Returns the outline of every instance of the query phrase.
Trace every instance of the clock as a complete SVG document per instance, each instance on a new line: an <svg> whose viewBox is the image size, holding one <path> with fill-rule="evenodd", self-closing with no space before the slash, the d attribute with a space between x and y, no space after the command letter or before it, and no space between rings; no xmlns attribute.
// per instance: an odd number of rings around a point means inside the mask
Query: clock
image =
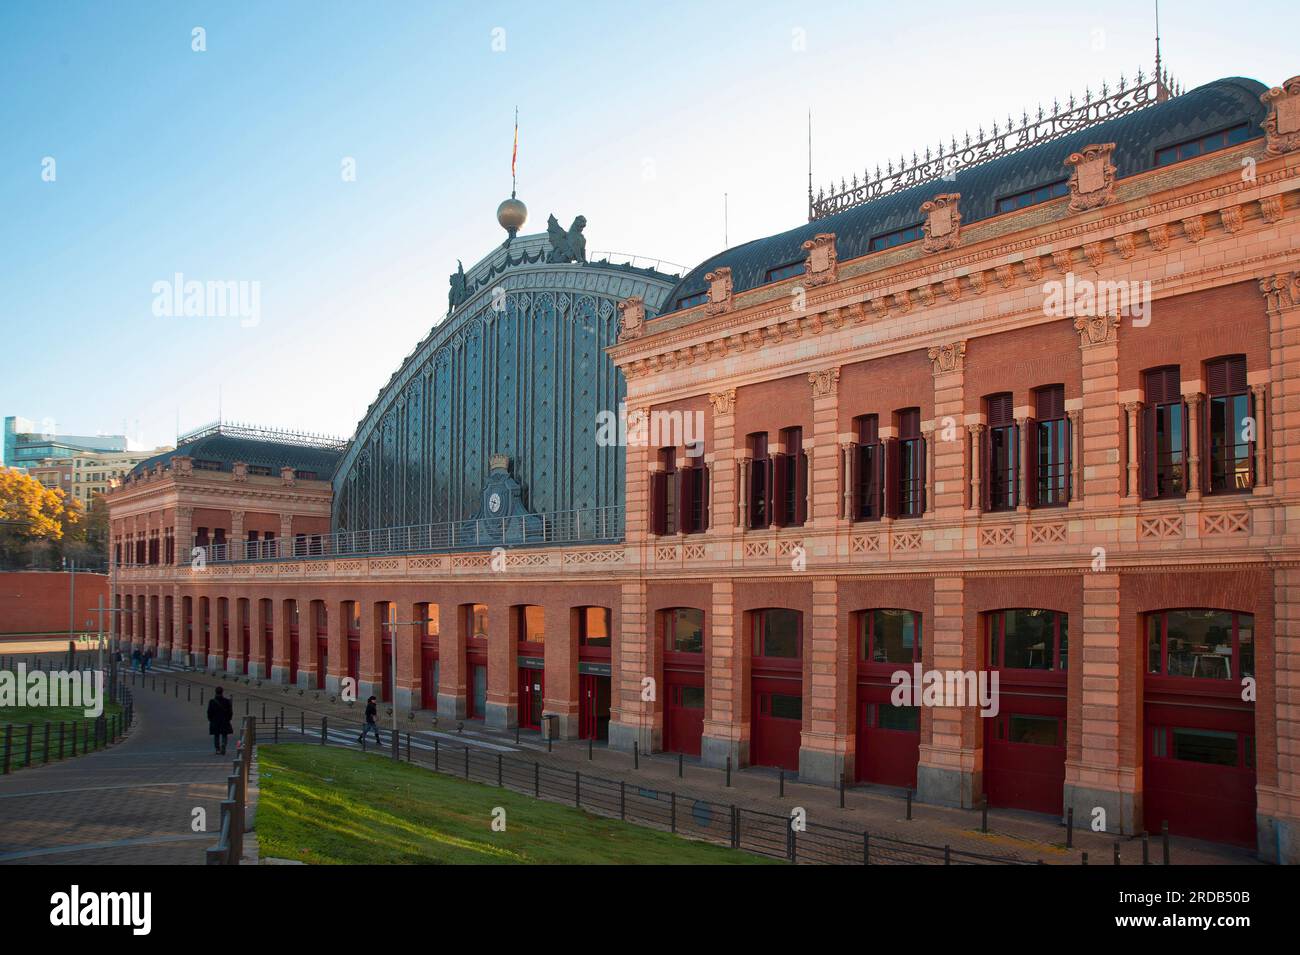
<svg viewBox="0 0 1300 955"><path fill-rule="evenodd" d="M489 511L494 514L498 513L500 511L502 502L500 494L496 492L492 492L489 497L487 502Z"/></svg>

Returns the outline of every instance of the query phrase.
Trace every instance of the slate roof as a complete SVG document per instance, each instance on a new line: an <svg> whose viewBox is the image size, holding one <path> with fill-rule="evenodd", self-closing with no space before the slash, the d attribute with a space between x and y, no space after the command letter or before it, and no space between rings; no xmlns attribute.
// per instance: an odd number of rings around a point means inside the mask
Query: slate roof
<svg viewBox="0 0 1300 955"><path fill-rule="evenodd" d="M198 461L218 462L222 472L230 472L234 462L241 461L253 466L266 466L278 478L280 467L289 466L299 471L314 472L319 480L328 480L333 474L342 456L342 451L296 444L213 433L182 444L174 450L154 456L139 463L132 470L131 475L151 469L160 462L169 467L172 458L177 455L187 455Z"/></svg>
<svg viewBox="0 0 1300 955"><path fill-rule="evenodd" d="M956 172L953 179L929 181L777 234L737 246L715 255L689 272L672 290L660 315L677 311L681 299L706 291L705 274L719 267L730 266L734 294L764 285L770 269L805 260L802 243L820 233L835 233L837 257L841 262L866 254L872 237L921 224L921 205L939 193L958 192L963 226L994 216L998 199L1061 181L1069 175L1064 158L1092 143L1116 142L1112 158L1118 180L1154 169L1156 150L1247 122L1249 140L1264 136L1261 124L1267 112L1259 97L1268 87L1252 79L1235 77L1218 80L1172 98L1027 149Z"/></svg>

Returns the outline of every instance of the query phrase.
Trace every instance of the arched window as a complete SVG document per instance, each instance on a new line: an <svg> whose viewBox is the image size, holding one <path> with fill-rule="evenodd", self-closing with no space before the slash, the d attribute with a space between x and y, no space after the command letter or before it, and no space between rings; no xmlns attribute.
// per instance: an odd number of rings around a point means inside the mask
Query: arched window
<svg viewBox="0 0 1300 955"><path fill-rule="evenodd" d="M545 619L544 607L535 605L519 605L514 608L516 615L517 643L539 646L544 645Z"/></svg>
<svg viewBox="0 0 1300 955"><path fill-rule="evenodd" d="M798 659L802 656L801 639L801 614L797 611L785 609L765 609L754 612L753 638L753 655L760 658L777 659Z"/></svg>
<svg viewBox="0 0 1300 955"><path fill-rule="evenodd" d="M912 611L893 609L878 609L862 612L859 616L860 623L859 646L860 657L863 662L882 664L908 664L921 661L922 645L921 614Z"/></svg>
<svg viewBox="0 0 1300 955"><path fill-rule="evenodd" d="M577 607L579 647L583 650L595 650L608 651L611 647L611 614L608 608L596 606Z"/></svg>
<svg viewBox="0 0 1300 955"><path fill-rule="evenodd" d="M1176 609L1150 614L1147 619L1148 653L1148 673L1155 675L1226 680L1237 680L1255 674L1254 615L1214 609Z"/></svg>
<svg viewBox="0 0 1300 955"><path fill-rule="evenodd" d="M1143 439L1142 443L1144 496L1148 498L1182 498L1187 488L1186 459L1188 444L1185 407L1181 392L1180 367L1175 365L1147 371L1144 375Z"/></svg>
<svg viewBox="0 0 1300 955"><path fill-rule="evenodd" d="M984 467L986 479L984 485L985 509L989 511L1001 511L1014 510L1018 503L1017 487L1018 461L1018 430L1014 417L1013 399L1011 393L1002 393L985 398L988 423L985 439Z"/></svg>
<svg viewBox="0 0 1300 955"><path fill-rule="evenodd" d="M1205 427L1209 493L1215 494L1248 492L1253 486L1252 465L1255 423L1252 418L1251 399L1246 382L1246 361L1243 355L1223 357L1206 363L1207 398Z"/></svg>
<svg viewBox="0 0 1300 955"><path fill-rule="evenodd" d="M1014 669L1066 671L1068 662L1067 614L1042 609L1006 609L988 614L988 667L995 669Z"/></svg>
<svg viewBox="0 0 1300 955"><path fill-rule="evenodd" d="M669 653L681 653L702 654L704 649L704 611L696 608L672 608L663 611L665 651Z"/></svg>

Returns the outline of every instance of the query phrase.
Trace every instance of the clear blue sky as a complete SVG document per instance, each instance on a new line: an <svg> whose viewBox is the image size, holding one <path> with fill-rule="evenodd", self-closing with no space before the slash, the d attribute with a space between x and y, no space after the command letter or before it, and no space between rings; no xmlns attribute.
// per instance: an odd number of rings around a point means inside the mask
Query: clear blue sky
<svg viewBox="0 0 1300 955"><path fill-rule="evenodd" d="M521 110L520 195L531 208L527 231L540 231L549 211L565 222L585 213L589 249L631 252L692 264L723 248L722 194L729 193L731 245L794 226L806 219L806 110L814 110L814 177L819 184L962 131L1152 63L1152 4L1118 0L1080 4L864 3L472 3L28 3L6 0L0 10L0 413L52 419L64 433L123 432L151 446L216 416L219 387L226 418L349 435L382 384L445 308L448 275L460 257L468 267L502 239L493 210L508 193L512 113ZM1299 13L1294 3L1165 2L1161 12L1166 63L1188 88L1224 75L1247 75L1272 85L1300 72ZM229 318L159 318L152 315L153 284L180 272L189 278L260 282L262 319L254 328ZM206 29L206 53L190 49L195 26ZM356 160L356 182L339 175L344 156ZM56 180L42 181L44 157L55 158ZM495 28L504 29L505 51L493 52Z"/></svg>

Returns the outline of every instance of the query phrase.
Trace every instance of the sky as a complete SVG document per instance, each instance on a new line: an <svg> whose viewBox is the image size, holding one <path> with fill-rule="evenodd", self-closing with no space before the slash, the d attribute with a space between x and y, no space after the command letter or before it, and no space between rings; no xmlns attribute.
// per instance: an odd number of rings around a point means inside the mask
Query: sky
<svg viewBox="0 0 1300 955"><path fill-rule="evenodd" d="M992 121L1152 66L1155 5L1124 0L1054 3L683 2L412 2L32 3L3 0L0 17L0 416L18 414L66 434L122 433L150 448L215 418L350 437L381 386L445 311L449 274L482 258L504 239L494 209L509 193L514 110L520 111L518 194L531 210L525 233L586 215L588 247L694 264L725 248L806 222L809 109L814 182L818 187ZM1273 86L1300 72L1300 7L1272 0L1241 5L1165 0L1160 25L1165 65L1187 89L1224 76L1245 75ZM256 316L168 315L161 303L178 273L184 281L235 282L258 295Z"/></svg>

